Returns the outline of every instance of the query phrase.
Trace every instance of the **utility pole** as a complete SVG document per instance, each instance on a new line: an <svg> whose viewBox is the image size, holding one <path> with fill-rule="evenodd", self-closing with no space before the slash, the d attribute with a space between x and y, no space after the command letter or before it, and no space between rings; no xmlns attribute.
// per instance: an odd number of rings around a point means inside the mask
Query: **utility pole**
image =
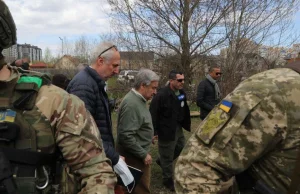
<svg viewBox="0 0 300 194"><path fill-rule="evenodd" d="M62 44L62 58L63 56L63 52L64 54L63 49L63 40L60 36L59 39L61 40Z"/></svg>

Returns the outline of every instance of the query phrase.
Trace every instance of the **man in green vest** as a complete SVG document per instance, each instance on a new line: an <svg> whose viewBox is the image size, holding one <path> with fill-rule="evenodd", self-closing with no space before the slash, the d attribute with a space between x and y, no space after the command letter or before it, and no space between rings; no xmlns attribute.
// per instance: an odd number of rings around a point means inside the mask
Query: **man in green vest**
<svg viewBox="0 0 300 194"><path fill-rule="evenodd" d="M85 194L104 193L113 194L116 178L111 166L111 162L106 158L101 140L100 134L95 123L90 114L86 109L83 102L78 98L51 84L49 79L44 75L31 72L20 74L15 67L7 65L2 54L0 56L0 193L3 194L27 194L54 193L71 194L76 193ZM16 43L16 30L14 22L8 8L2 0L0 0L0 51Z"/></svg>

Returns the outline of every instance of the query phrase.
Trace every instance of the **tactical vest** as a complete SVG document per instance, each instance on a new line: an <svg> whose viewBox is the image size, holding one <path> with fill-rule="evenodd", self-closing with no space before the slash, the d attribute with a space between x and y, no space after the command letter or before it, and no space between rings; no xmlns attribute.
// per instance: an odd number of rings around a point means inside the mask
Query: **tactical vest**
<svg viewBox="0 0 300 194"><path fill-rule="evenodd" d="M27 73L18 78L14 79L9 82L0 82L0 152L4 153L5 158L10 162L10 168L2 170L8 173L9 169L13 176L13 184L16 184L17 188L19 194L31 194L60 193L58 178L61 174L61 164L55 143L53 131L49 121L38 109L35 104L39 89L44 85L50 84L50 80L46 75L35 73ZM8 187L14 187L9 184L5 185L2 180L0 187L0 193L8 193Z"/></svg>

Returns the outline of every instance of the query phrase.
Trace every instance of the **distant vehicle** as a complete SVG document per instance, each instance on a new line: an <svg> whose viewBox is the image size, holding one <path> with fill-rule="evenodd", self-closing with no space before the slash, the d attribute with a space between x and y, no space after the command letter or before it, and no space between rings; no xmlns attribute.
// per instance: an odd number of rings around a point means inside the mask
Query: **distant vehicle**
<svg viewBox="0 0 300 194"><path fill-rule="evenodd" d="M133 82L137 73L139 72L135 70L123 70L119 73L117 81L118 80L120 82Z"/></svg>
<svg viewBox="0 0 300 194"><path fill-rule="evenodd" d="M132 72L128 72L127 77L129 81L134 81L136 74L137 76L138 71L130 71Z"/></svg>

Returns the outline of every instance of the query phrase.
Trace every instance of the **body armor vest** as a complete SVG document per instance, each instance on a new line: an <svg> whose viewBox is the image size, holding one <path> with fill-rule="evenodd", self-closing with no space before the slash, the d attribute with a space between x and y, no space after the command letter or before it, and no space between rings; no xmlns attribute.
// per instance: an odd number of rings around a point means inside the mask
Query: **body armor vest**
<svg viewBox="0 0 300 194"><path fill-rule="evenodd" d="M55 146L55 141L52 127L47 119L38 109L35 105L37 95L39 90L42 86L50 83L50 80L42 74L29 73L8 82L0 82L0 150L10 163L10 169L13 176L13 181L17 187L18 193L22 194L51 193L59 193L58 183L55 189L55 176L58 164L57 164L58 155L56 154L57 150ZM7 186L0 184L0 193L8 193Z"/></svg>

